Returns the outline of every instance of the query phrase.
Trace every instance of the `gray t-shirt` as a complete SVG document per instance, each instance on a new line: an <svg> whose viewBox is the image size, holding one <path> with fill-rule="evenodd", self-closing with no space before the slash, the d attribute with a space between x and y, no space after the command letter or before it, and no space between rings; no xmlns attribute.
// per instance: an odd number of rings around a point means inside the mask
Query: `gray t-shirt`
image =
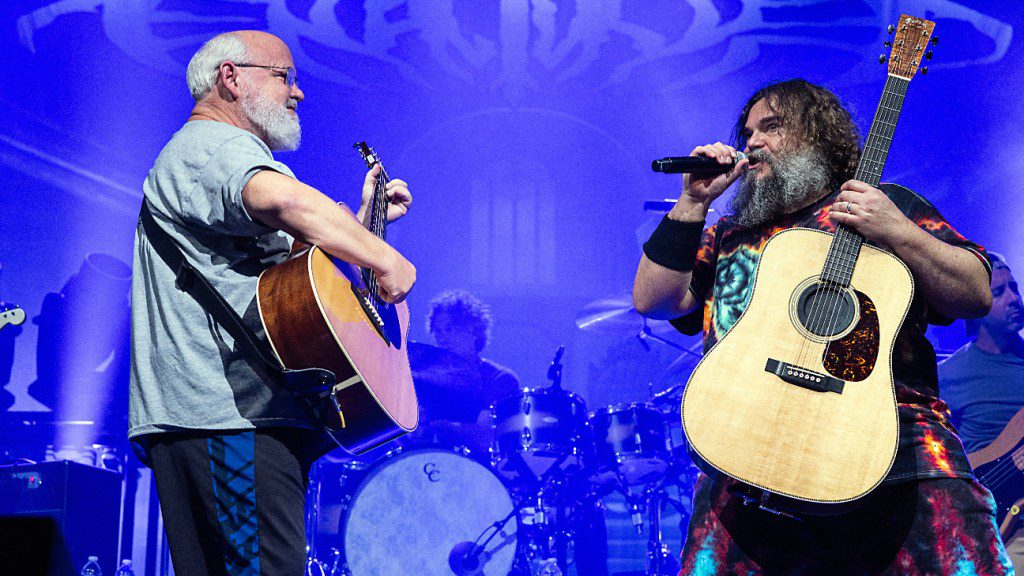
<svg viewBox="0 0 1024 576"><path fill-rule="evenodd" d="M273 426L312 427L307 414L292 395L253 370L243 349L235 346L233 338L205 312L191 296L175 287L175 272L156 254L140 222L136 229L132 295L131 379L129 405L129 438L150 433L187 429L226 430ZM272 170L295 177L288 167L274 159L268 147L253 134L228 124L211 121L191 121L181 128L161 151L142 188L157 224L171 236L187 259L258 333L262 333L255 302L257 278L263 270L286 259L291 240L286 234L255 222L244 210L241 193L248 180L260 170Z"/></svg>
<svg viewBox="0 0 1024 576"><path fill-rule="evenodd" d="M994 354L980 350L973 342L964 346L938 366L940 397L948 403L952 412L952 419L969 453L984 447L997 437L1011 418L1024 406L1024 358L1008 354Z"/></svg>

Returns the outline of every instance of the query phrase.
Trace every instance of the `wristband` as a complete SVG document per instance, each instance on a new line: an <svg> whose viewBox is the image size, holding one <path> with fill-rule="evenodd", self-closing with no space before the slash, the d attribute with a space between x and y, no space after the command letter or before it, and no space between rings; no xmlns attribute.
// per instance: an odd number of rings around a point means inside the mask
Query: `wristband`
<svg viewBox="0 0 1024 576"><path fill-rule="evenodd" d="M704 228L704 222L684 222L671 219L666 215L659 224L649 239L643 246L644 253L652 262L674 271L687 272L693 269Z"/></svg>

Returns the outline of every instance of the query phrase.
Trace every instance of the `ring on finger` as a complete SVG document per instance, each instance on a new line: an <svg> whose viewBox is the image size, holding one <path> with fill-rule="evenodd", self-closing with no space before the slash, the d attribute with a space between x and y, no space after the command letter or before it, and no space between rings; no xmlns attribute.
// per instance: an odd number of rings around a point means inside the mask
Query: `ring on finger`
<svg viewBox="0 0 1024 576"><path fill-rule="evenodd" d="M851 213L852 211L852 206L851 202L847 201L845 203L845 210L847 213Z"/></svg>

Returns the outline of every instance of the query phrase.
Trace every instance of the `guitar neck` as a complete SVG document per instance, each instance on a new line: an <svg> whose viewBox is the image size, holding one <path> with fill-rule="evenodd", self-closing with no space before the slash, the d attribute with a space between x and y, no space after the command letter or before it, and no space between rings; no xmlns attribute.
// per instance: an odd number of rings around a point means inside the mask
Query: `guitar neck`
<svg viewBox="0 0 1024 576"><path fill-rule="evenodd" d="M899 116L901 112L905 95L910 81L906 79L890 74L887 79L880 102L876 111L854 178L860 180L877 187L880 182L881 176L890 148Z"/></svg>
<svg viewBox="0 0 1024 576"><path fill-rule="evenodd" d="M889 33L896 33L894 40L885 44L892 46L889 62L887 80L866 141L854 178L875 187L879 184L909 83L924 60L931 58L932 54L925 52L930 40L933 45L937 39L930 38L935 26L934 22L903 14L900 18L898 25L889 27ZM821 276L823 280L845 287L849 285L864 237L849 227L840 225L837 229Z"/></svg>
<svg viewBox="0 0 1024 576"><path fill-rule="evenodd" d="M906 93L910 80L889 74L866 141L854 178L876 187L880 184L882 171L886 162ZM853 229L843 225L838 225L822 274L822 279L844 287L849 286L860 250L865 238Z"/></svg>
<svg viewBox="0 0 1024 576"><path fill-rule="evenodd" d="M385 187L390 180L382 164L381 171L377 178L372 205L369 230L381 239L386 241L388 201L386 194Z"/></svg>

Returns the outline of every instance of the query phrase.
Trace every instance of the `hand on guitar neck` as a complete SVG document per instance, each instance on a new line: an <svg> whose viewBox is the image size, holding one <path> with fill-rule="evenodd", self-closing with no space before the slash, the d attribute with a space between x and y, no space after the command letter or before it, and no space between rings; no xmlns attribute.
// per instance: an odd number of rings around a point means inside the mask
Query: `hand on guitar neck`
<svg viewBox="0 0 1024 576"><path fill-rule="evenodd" d="M284 231L303 243L316 246L331 255L356 266L373 270L378 278L379 297L386 302L401 302L416 281L415 267L397 251L358 222L351 211L339 207L333 200L317 190L288 176L269 170L262 170L252 177L243 190L243 204L251 217L264 224Z"/></svg>
<svg viewBox="0 0 1024 576"><path fill-rule="evenodd" d="M394 222L407 214L412 201L412 197L409 191L407 183L399 179L386 181L384 188L388 202L387 211L387 222ZM375 164L366 174L362 190L361 204L356 216L368 229L371 223L369 219L372 212L372 204L375 191L381 175L381 168L379 164Z"/></svg>

